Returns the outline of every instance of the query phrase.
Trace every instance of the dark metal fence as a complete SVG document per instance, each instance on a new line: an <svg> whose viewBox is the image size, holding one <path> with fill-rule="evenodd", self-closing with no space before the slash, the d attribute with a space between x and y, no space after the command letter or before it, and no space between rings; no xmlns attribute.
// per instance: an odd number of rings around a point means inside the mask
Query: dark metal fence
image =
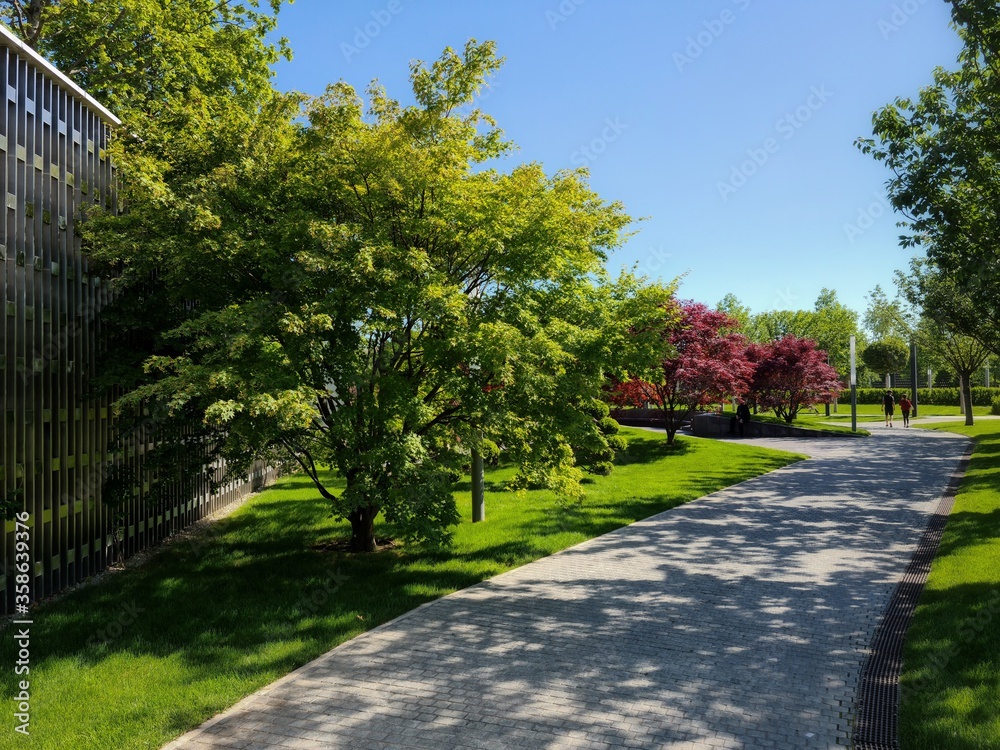
<svg viewBox="0 0 1000 750"><path fill-rule="evenodd" d="M74 229L86 204L116 207L114 168L105 150L117 119L0 25L0 153L0 182L5 188L0 234L0 312L3 316L0 346L0 499L19 489L30 540L32 599L47 596L104 569L113 562L113 526L118 526L101 502L101 486L109 466L121 461L140 471L151 437L137 434L125 454L109 455L108 445L114 425L108 402L87 399L87 384L97 363L101 308L108 302L108 283L90 272ZM146 501L150 482L138 486L119 531L121 552L127 557L254 490L272 478L267 467L257 466L248 482L233 483L213 493L206 482L194 493L152 505ZM0 610L10 612L14 594L15 522L7 522L0 540L0 590L6 591Z"/></svg>

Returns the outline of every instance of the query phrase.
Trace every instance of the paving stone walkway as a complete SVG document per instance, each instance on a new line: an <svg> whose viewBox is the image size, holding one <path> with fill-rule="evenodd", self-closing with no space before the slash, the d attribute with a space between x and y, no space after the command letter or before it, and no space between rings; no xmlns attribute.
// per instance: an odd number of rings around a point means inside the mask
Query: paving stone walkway
<svg viewBox="0 0 1000 750"><path fill-rule="evenodd" d="M425 749L588 748L832 748L848 746L854 693L867 643L968 441L952 434L865 425L874 435L867 439L760 439L746 442L805 453L811 458L606 535L429 604L346 643L259 692L167 746L171 750L286 748Z"/></svg>

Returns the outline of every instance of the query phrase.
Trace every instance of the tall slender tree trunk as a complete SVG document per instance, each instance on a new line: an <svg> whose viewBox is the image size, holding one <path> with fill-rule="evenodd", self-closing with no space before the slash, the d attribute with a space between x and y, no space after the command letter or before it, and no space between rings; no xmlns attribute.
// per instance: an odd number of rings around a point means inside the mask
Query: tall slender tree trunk
<svg viewBox="0 0 1000 750"><path fill-rule="evenodd" d="M968 427L974 424L974 419L971 394L971 373L960 373L960 383L962 400L964 404L965 412L965 423Z"/></svg>

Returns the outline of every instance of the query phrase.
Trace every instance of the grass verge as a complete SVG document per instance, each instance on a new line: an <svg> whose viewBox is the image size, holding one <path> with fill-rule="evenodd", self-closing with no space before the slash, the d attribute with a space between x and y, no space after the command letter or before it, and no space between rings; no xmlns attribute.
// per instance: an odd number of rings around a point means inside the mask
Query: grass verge
<svg viewBox="0 0 1000 750"><path fill-rule="evenodd" d="M290 476L201 533L167 547L141 567L78 590L33 612L30 652L30 735L25 737L8 728L0 734L0 748L154 749L288 672L358 634L433 599L632 522L798 460L799 456L732 443L680 438L669 449L662 434L625 429L630 445L609 477L594 477L584 503L567 507L548 491L487 492L487 522L471 524L468 484L455 488L463 516L452 548L444 552L401 547L365 556L322 551L323 544L347 535L347 526L331 517L327 506L302 476ZM12 665L17 658L12 631L7 628L0 641L3 664ZM13 668L3 670L2 693L8 708L17 692ZM493 486L505 477L502 470L486 473Z"/></svg>
<svg viewBox="0 0 1000 750"><path fill-rule="evenodd" d="M829 422L845 423L849 425L851 421L851 407L849 401L845 402L841 401L838 406L838 411L827 417L823 406L819 406L816 413L806 412L800 412L798 419L804 423L800 426L813 427L816 423ZM919 417L942 416L950 416L959 417L960 411L958 406L921 405L918 408ZM859 404L857 408L858 422L876 422L885 420L881 406L873 404ZM988 415L991 407L983 406L974 406L973 411L974 416ZM894 423L902 424L902 416L897 404L894 416Z"/></svg>
<svg viewBox="0 0 1000 750"><path fill-rule="evenodd" d="M944 749L953 750L994 750L1000 747L1000 422L984 421L969 428L960 423L943 423L929 428L966 434L975 440L975 449L961 484L928 580L906 636L901 684L900 739L902 750Z"/></svg>

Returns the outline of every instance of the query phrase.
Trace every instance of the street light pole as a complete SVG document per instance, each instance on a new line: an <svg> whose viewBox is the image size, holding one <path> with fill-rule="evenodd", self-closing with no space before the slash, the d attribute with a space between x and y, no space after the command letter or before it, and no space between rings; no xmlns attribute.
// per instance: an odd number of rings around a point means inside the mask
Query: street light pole
<svg viewBox="0 0 1000 750"><path fill-rule="evenodd" d="M854 335L850 335L850 375L851 397L851 416L852 432L857 432L857 393L856 370L856 340Z"/></svg>
<svg viewBox="0 0 1000 750"><path fill-rule="evenodd" d="M918 410L918 398L917 375L918 371L917 364L917 349L915 341L911 341L910 346L911 372L912 416L917 418Z"/></svg>
<svg viewBox="0 0 1000 750"><path fill-rule="evenodd" d="M481 451L482 432L477 429L476 434L476 443L472 449L472 522L477 523L485 520L484 463Z"/></svg>

